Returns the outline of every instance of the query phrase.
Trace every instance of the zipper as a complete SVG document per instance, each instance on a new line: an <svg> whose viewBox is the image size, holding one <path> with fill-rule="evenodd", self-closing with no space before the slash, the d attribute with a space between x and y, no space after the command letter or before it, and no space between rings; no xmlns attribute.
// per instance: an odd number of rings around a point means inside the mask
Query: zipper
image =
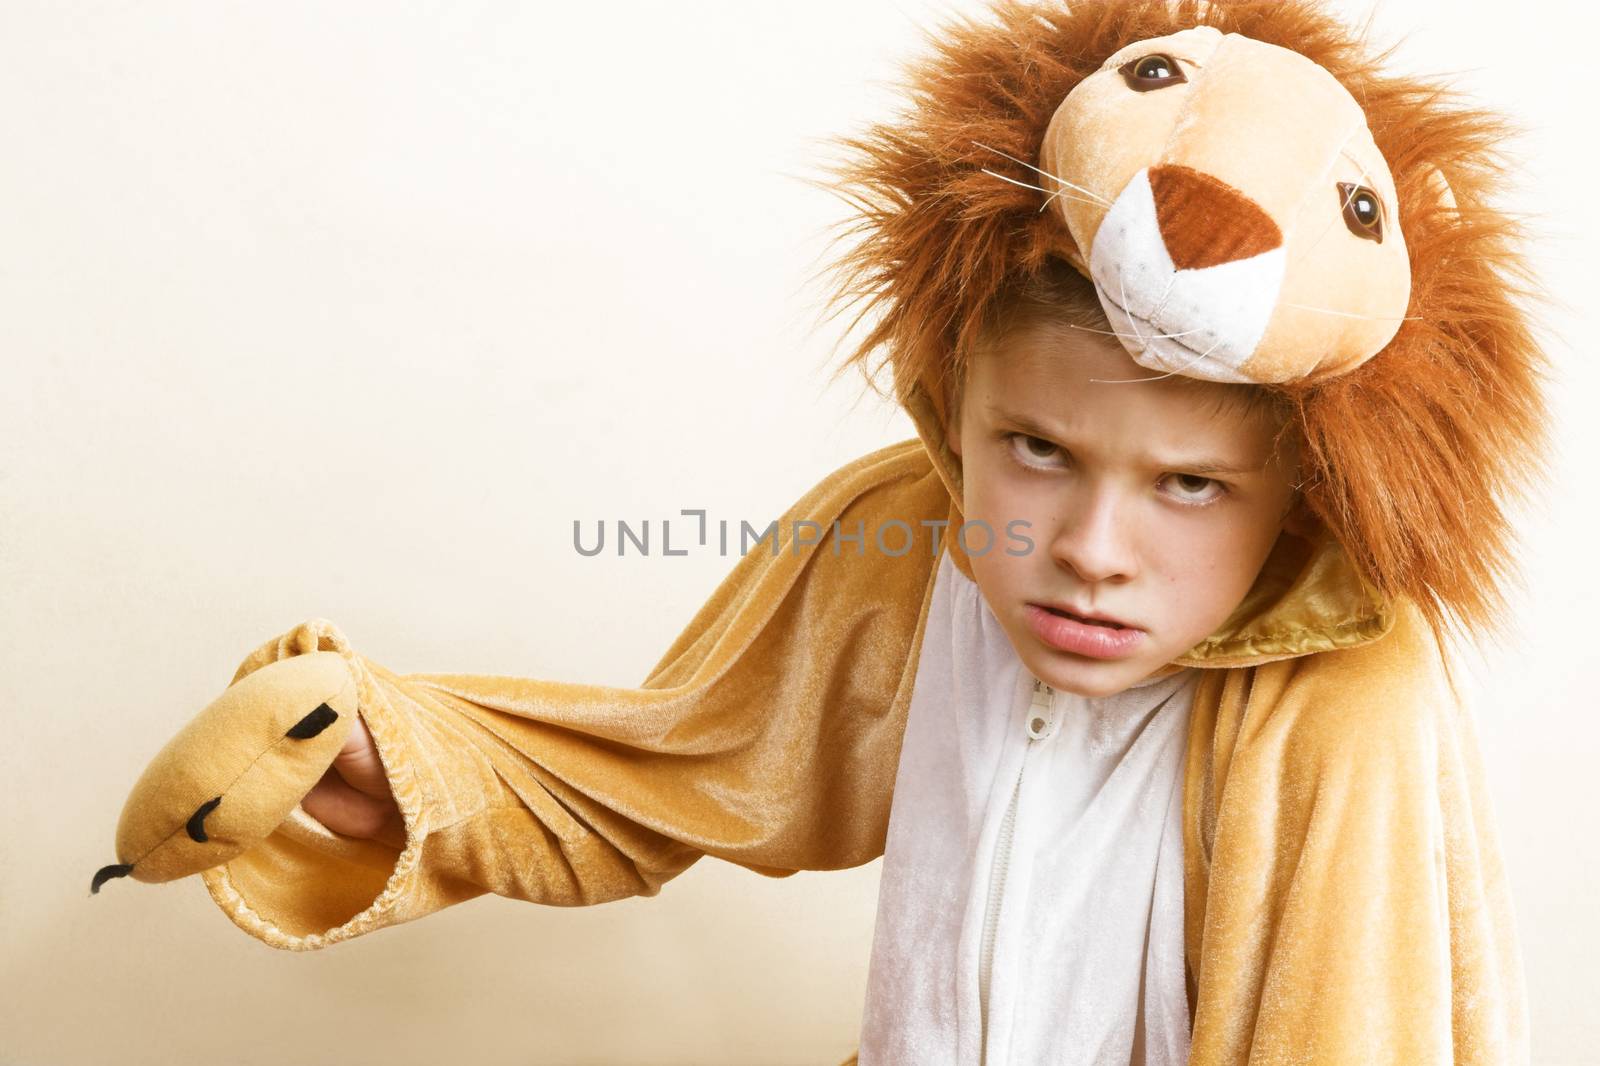
<svg viewBox="0 0 1600 1066"><path fill-rule="evenodd" d="M991 978L994 944L998 923L1001 899L1007 875L1020 788L1028 761L1028 751L1024 751L997 840L980 947L979 993L980 999L980 1065L986 1058L989 1023L989 990ZM1028 738L1028 749L1049 734L1053 717L1051 713L1055 693L1051 687L1036 679L1033 684L1034 694L1025 726Z"/></svg>

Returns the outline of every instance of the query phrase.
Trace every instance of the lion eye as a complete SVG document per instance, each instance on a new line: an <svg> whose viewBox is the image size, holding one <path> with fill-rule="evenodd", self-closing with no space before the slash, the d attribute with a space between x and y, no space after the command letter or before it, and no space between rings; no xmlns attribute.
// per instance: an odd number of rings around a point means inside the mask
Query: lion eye
<svg viewBox="0 0 1600 1066"><path fill-rule="evenodd" d="M1349 230L1358 237L1381 243L1383 236L1383 213L1380 198L1368 187L1346 182L1338 182L1337 187L1343 216Z"/></svg>
<svg viewBox="0 0 1600 1066"><path fill-rule="evenodd" d="M1157 53L1130 60L1117 68L1131 89L1144 92L1187 81L1177 62L1169 56Z"/></svg>

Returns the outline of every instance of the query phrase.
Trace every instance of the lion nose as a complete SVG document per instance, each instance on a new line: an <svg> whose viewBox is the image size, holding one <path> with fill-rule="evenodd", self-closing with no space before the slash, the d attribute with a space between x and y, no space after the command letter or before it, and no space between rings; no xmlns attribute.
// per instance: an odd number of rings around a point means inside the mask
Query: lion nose
<svg viewBox="0 0 1600 1066"><path fill-rule="evenodd" d="M1282 234L1273 218L1252 200L1233 187L1204 172L1182 165L1159 165L1150 168L1149 177L1159 229L1170 258L1177 269L1198 269L1245 259L1281 246Z"/></svg>

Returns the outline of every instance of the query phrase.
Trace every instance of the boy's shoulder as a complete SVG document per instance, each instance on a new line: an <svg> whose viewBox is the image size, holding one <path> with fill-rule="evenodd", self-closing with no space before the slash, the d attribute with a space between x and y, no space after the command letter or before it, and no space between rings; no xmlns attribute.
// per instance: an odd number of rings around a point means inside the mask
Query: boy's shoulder
<svg viewBox="0 0 1600 1066"><path fill-rule="evenodd" d="M1414 603L1402 598L1395 602L1395 624L1382 637L1355 647L1322 652L1258 666L1252 681L1246 738L1253 744L1281 745L1284 757L1304 769L1352 768L1390 762L1403 756L1424 757L1435 748L1440 734L1456 729L1458 716L1465 713L1447 674L1437 643Z"/></svg>

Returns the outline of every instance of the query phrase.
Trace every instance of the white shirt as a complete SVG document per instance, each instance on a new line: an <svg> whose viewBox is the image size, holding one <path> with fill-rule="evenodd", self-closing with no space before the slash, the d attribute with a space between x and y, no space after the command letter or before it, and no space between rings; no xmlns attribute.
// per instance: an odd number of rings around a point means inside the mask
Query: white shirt
<svg viewBox="0 0 1600 1066"><path fill-rule="evenodd" d="M1182 764L1196 671L1193 667L1096 700L1050 689L1028 673L975 584L945 554L938 568L900 757L888 828L859 1054L860 1066L991 1066L1040 1063L1177 1066L1187 1061L1189 1044L1183 932Z"/></svg>

